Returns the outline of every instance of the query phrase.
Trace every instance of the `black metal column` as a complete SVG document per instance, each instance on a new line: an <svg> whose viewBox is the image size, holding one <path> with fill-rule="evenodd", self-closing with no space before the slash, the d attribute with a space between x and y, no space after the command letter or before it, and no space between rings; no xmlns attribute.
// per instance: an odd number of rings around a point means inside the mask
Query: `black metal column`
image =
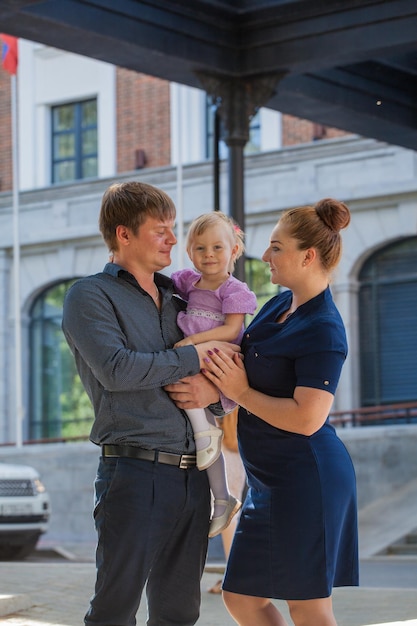
<svg viewBox="0 0 417 626"><path fill-rule="evenodd" d="M201 73L196 73L203 87L209 95L219 103L218 110L223 122L225 134L224 139L229 149L228 162L229 214L245 232L244 177L244 148L249 138L249 130L250 120L257 110L271 98L279 81L284 74L272 74L250 77L244 79ZM237 262L234 274L238 279L245 280L244 257Z"/></svg>
<svg viewBox="0 0 417 626"><path fill-rule="evenodd" d="M228 147L228 185L229 213L237 223L244 232L245 230L245 214L244 191L244 148L246 141L229 140L227 143ZM244 258L243 256L236 262L234 274L239 280L245 281L245 269Z"/></svg>
<svg viewBox="0 0 417 626"><path fill-rule="evenodd" d="M213 172L214 194L214 211L220 211L220 157L219 152L220 130L220 118L217 107L216 108L214 113L213 134Z"/></svg>

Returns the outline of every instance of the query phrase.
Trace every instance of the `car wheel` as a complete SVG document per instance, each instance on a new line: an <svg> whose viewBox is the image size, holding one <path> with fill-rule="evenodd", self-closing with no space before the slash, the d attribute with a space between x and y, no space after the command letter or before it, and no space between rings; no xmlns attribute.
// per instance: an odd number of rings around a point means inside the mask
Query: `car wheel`
<svg viewBox="0 0 417 626"><path fill-rule="evenodd" d="M31 554L36 546L39 537L35 536L21 544L0 544L0 561L19 560L24 559Z"/></svg>

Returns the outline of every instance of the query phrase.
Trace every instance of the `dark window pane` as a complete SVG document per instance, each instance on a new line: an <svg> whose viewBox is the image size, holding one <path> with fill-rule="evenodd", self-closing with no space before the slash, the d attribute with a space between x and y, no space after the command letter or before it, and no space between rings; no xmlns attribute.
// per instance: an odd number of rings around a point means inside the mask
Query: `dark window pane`
<svg viewBox="0 0 417 626"><path fill-rule="evenodd" d="M214 151L214 124L215 108L210 98L207 98L206 103L206 157L212 160ZM260 112L258 111L252 118L250 122L249 135L249 139L244 149L245 154L257 153L261 150L260 117ZM224 139L225 131L222 119L220 117L219 159L226 159L228 154L228 149Z"/></svg>
<svg viewBox="0 0 417 626"><path fill-rule="evenodd" d="M97 129L92 129L88 130L82 132L82 154L84 155L97 154Z"/></svg>
<svg viewBox="0 0 417 626"><path fill-rule="evenodd" d="M93 125L97 126L97 104L96 100L92 100L81 104L81 123L83 127Z"/></svg>
<svg viewBox="0 0 417 626"><path fill-rule="evenodd" d="M415 354L417 353L417 325L415 321L415 313L417 305L417 237L412 237L398 243L392 244L372 255L364 264L359 276L361 285L359 296L361 391L361 405L366 406L417 400L417 374Z"/></svg>
<svg viewBox="0 0 417 626"><path fill-rule="evenodd" d="M81 178L97 176L98 169L97 110L97 100L90 100L56 107L52 108L52 182L67 182Z"/></svg>
<svg viewBox="0 0 417 626"><path fill-rule="evenodd" d="M67 182L75 180L75 161L62 161L54 165L54 182Z"/></svg>
<svg viewBox="0 0 417 626"><path fill-rule="evenodd" d="M87 178L96 177L98 172L97 169L97 158L95 157L89 157L85 159L83 159L82 166L82 178Z"/></svg>
<svg viewBox="0 0 417 626"><path fill-rule="evenodd" d="M70 133L55 136L54 141L54 152L55 160L62 158L71 157L75 157L75 138L74 134Z"/></svg>
<svg viewBox="0 0 417 626"><path fill-rule="evenodd" d="M46 290L37 299L32 309L30 327L30 342L31 386L30 393L29 438L35 440L62 437L87 436L90 430L93 419L93 410L77 373L74 360L61 330L63 301L66 291L74 281L66 281Z"/></svg>
<svg viewBox="0 0 417 626"><path fill-rule="evenodd" d="M266 263L259 259L251 258L245 258L245 267L246 281L250 288L257 295L257 311L274 295L276 295L279 291L279 286L271 283L269 266ZM249 323L253 316L248 316L247 322Z"/></svg>
<svg viewBox="0 0 417 626"><path fill-rule="evenodd" d="M250 135L249 140L245 146L244 150L246 154L258 153L260 150L260 133L259 116L251 121L254 123L254 127L250 127Z"/></svg>
<svg viewBox="0 0 417 626"><path fill-rule="evenodd" d="M53 111L54 111L53 120L54 131L60 131L73 129L75 124L75 111L73 105L64 105L66 106L55 107Z"/></svg>

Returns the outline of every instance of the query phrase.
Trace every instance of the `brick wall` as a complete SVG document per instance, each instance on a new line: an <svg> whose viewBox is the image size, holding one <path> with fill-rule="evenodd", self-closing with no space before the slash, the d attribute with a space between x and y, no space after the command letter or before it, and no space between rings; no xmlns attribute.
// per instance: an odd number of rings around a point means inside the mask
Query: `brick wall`
<svg viewBox="0 0 417 626"><path fill-rule="evenodd" d="M283 146L287 146L310 142L322 139L327 139L341 136L349 134L344 131L326 126L288 115L284 114L282 117L282 142Z"/></svg>
<svg viewBox="0 0 417 626"><path fill-rule="evenodd" d="M170 92L169 83L160 79L145 75L121 68L117 68L117 172L124 172L136 169L136 150L144 150L146 157L146 167L155 167L169 165L171 160L170 147Z"/></svg>
<svg viewBox="0 0 417 626"><path fill-rule="evenodd" d="M170 89L167 81L122 68L117 69L117 173L135 170L140 163L141 155L138 151L143 151L145 158L144 167L157 167L169 165L171 160L170 147ZM10 77L5 71L0 71L0 166L0 191L12 190L11 116L10 105ZM282 136L283 146L287 146L346 135L344 131L317 124L288 115L282 115Z"/></svg>
<svg viewBox="0 0 417 626"><path fill-rule="evenodd" d="M0 153L0 191L12 190L12 152L11 129L11 100L10 75L6 72L0 69L0 144L1 148Z"/></svg>

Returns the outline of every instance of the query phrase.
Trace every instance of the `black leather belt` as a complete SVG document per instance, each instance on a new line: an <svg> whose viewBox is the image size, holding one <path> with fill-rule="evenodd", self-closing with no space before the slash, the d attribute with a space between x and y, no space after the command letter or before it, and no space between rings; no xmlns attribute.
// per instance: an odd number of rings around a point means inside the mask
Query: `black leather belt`
<svg viewBox="0 0 417 626"><path fill-rule="evenodd" d="M125 457L172 465L182 469L188 469L196 466L196 455L186 454L181 455L154 450L150 450L128 445L121 445L103 444L102 449L102 453L103 457Z"/></svg>

